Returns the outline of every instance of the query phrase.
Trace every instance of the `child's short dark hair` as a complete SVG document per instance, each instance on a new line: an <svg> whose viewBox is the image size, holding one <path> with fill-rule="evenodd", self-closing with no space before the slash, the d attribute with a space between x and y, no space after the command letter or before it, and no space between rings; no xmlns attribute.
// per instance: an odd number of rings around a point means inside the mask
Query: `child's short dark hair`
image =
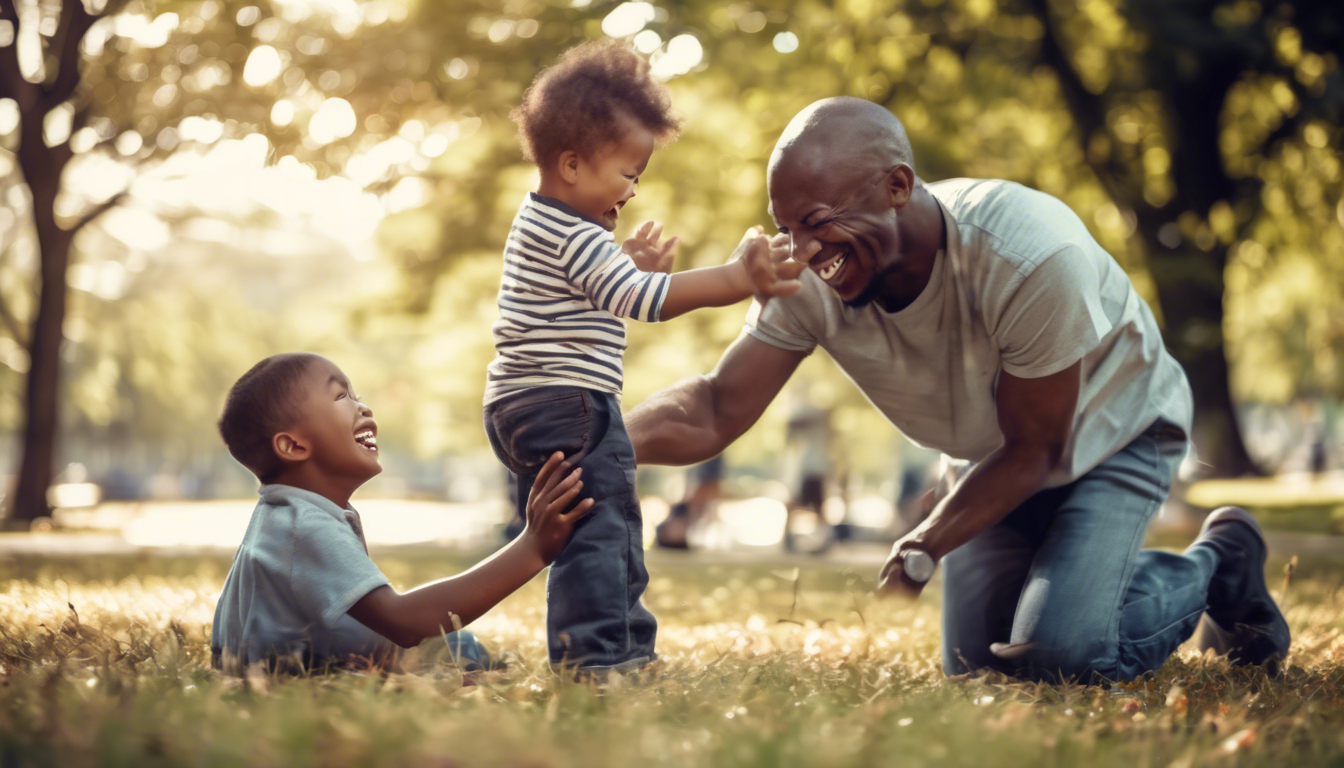
<svg viewBox="0 0 1344 768"><path fill-rule="evenodd" d="M297 384L311 363L322 358L312 353L286 353L269 357L256 364L235 383L228 393L218 427L222 437L232 456L256 475L262 483L270 482L282 468L281 461L272 448L271 442L275 434L292 426Z"/></svg>
<svg viewBox="0 0 1344 768"><path fill-rule="evenodd" d="M520 127L521 141L525 156L542 168L552 165L562 152L570 149L589 159L605 145L620 140L620 113L636 119L664 143L679 134L680 120L671 110L671 99L665 87L650 76L648 63L625 44L610 40L585 42L565 52L556 64L542 71L524 93L522 103L509 114Z"/></svg>

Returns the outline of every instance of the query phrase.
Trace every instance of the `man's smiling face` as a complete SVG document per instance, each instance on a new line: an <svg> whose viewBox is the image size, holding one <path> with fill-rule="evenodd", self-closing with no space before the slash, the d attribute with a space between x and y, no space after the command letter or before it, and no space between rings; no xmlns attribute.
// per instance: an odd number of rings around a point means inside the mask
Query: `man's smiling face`
<svg viewBox="0 0 1344 768"><path fill-rule="evenodd" d="M792 258L806 263L847 305L858 307L870 303L881 289L883 276L902 265L901 240L898 224L898 209L908 198L914 175L907 165L891 168L873 167L858 161L824 163L815 156L800 159L795 151L772 159L768 180L771 213L779 229L791 237Z"/></svg>

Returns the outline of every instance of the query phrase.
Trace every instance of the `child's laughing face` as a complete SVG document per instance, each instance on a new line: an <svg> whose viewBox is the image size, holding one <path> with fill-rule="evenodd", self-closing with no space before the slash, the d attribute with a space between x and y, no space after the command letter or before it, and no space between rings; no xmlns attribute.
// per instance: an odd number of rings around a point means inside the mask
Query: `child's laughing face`
<svg viewBox="0 0 1344 768"><path fill-rule="evenodd" d="M578 179L574 189L577 199L575 207L578 211L601 223L609 232L614 230L622 208L636 194L639 177L645 170L657 142L657 137L637 120L623 117L621 121L623 128L621 139L602 148L592 160L578 158Z"/></svg>
<svg viewBox="0 0 1344 768"><path fill-rule="evenodd" d="M306 444L306 459L322 475L361 484L381 472L378 456L377 427L370 408L358 400L350 382L340 369L326 359L319 359L309 365L300 387L302 401L297 403L295 424L287 431Z"/></svg>

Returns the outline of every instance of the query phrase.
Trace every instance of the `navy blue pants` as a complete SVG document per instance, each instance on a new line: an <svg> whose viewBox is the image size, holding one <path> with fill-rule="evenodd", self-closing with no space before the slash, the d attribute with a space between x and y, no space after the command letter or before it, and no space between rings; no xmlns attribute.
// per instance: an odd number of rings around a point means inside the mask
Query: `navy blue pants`
<svg viewBox="0 0 1344 768"><path fill-rule="evenodd" d="M546 385L511 394L484 407L484 425L495 454L516 477L519 512L523 513L531 487L544 461L556 450L564 452L567 462L583 468L583 495L596 501L589 513L577 523L571 539L550 568L547 586L547 637L551 663L593 670L633 668L655 659L656 619L639 601L649 581L643 558L642 518L635 486L635 457L615 395L578 387Z"/></svg>

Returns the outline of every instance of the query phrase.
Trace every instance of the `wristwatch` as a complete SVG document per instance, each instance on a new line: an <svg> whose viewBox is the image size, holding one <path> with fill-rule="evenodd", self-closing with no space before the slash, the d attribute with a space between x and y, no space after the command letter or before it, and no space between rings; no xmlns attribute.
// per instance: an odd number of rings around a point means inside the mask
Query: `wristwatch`
<svg viewBox="0 0 1344 768"><path fill-rule="evenodd" d="M925 551L913 548L902 550L900 562L901 572L908 581L918 585L924 585L929 581L935 571L935 563L932 557Z"/></svg>

